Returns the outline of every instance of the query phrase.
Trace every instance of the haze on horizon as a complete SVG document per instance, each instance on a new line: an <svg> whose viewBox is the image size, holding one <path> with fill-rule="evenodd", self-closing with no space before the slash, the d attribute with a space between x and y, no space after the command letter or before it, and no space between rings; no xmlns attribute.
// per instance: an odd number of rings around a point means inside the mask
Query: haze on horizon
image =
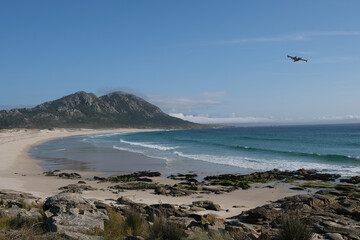
<svg viewBox="0 0 360 240"><path fill-rule="evenodd" d="M23 1L0 1L0 84L0 109L23 106L33 106L79 91L92 92L99 96L112 91L122 90L139 95L171 115L192 121L204 123L229 123L250 124L334 122L339 123L349 122L360 123L360 109L357 105L360 101L360 28L359 1L324 0L295 2L282 0L278 1L213 1L114 1ZM300 56L309 60L308 62L293 62L286 55Z"/></svg>

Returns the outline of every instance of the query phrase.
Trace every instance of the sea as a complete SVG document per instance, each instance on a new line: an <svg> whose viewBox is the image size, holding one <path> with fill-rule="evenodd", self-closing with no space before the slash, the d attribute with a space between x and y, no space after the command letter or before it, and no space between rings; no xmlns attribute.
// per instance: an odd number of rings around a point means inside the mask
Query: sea
<svg viewBox="0 0 360 240"><path fill-rule="evenodd" d="M201 176L230 173L246 174L258 171L266 171L276 168L280 170L314 169L326 173L336 173L346 176L360 175L360 124L346 124L342 125L313 125L291 126L241 127L236 127L209 129L171 130L118 133L97 134L56 139L33 147L30 151L32 157L42 160L40 164L46 170L64 169L100 172L104 175L114 175L127 172L142 170L153 170L160 171L165 175L195 172Z"/></svg>

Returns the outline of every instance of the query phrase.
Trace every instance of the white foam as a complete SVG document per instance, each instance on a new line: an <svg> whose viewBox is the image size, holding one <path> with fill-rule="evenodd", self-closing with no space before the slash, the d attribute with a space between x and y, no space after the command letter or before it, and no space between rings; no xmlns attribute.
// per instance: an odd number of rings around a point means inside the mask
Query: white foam
<svg viewBox="0 0 360 240"><path fill-rule="evenodd" d="M163 151L167 151L176 149L179 147L169 147L161 145L147 143L139 142L132 142L126 141L122 139L120 139L120 142L123 143L135 146L138 146L148 148L155 149Z"/></svg>
<svg viewBox="0 0 360 240"><path fill-rule="evenodd" d="M234 156L218 156L202 154L185 154L175 150L174 154L185 158L218 164L228 165L238 167L251 169L255 171L267 171L276 168L283 171L288 170L297 170L302 168L309 169L313 169L317 170L321 172L336 173L345 176L349 176L356 175L360 174L360 166L341 166L321 163L301 162L285 160L273 159L257 159L244 157Z"/></svg>
<svg viewBox="0 0 360 240"><path fill-rule="evenodd" d="M162 156L154 156L150 154L147 154L146 152L139 150L138 150L127 148L120 147L113 145L113 149L119 150L122 151L127 151L129 152L142 154L148 157L154 158L161 159L166 161L166 163L170 162L174 159L172 159Z"/></svg>
<svg viewBox="0 0 360 240"><path fill-rule="evenodd" d="M134 149L119 147L114 145L113 148L121 151L126 151L135 153L139 153L144 154L144 152L135 150Z"/></svg>
<svg viewBox="0 0 360 240"><path fill-rule="evenodd" d="M47 152L59 152L64 151L67 149L65 148L60 148L62 149L57 149L49 151Z"/></svg>
<svg viewBox="0 0 360 240"><path fill-rule="evenodd" d="M88 138L95 138L106 137L118 135L122 135L126 133L124 132L115 132L117 133L113 133L97 134L87 135Z"/></svg>

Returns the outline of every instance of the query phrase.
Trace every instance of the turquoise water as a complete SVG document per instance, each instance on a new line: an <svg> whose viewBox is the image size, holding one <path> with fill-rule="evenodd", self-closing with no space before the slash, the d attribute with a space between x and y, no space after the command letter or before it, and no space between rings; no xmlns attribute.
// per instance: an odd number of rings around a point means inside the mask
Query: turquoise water
<svg viewBox="0 0 360 240"><path fill-rule="evenodd" d="M276 168L283 170L295 170L300 168L315 169L324 172L339 173L345 176L360 175L360 125L319 125L315 126L288 126L266 127L249 127L218 129L181 130L102 134L75 137L53 140L30 150L34 156L41 159L61 159L88 166L93 170L111 171L116 172L125 167L117 165L116 154L131 153L149 157L149 167L152 158L160 159L165 163L165 167L168 173L196 171L205 174L232 173L245 173L269 170ZM45 161L44 166L51 166L51 161ZM107 163L106 159L111 155L112 160ZM87 160L80 155L86 155Z"/></svg>

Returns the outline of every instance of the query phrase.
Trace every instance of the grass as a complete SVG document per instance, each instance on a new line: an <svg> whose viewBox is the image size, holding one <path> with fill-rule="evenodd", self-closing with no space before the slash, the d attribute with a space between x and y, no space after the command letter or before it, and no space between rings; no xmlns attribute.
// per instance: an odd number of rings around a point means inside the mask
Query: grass
<svg viewBox="0 0 360 240"><path fill-rule="evenodd" d="M19 216L11 217L13 216L2 216L0 219L0 239L9 240L15 240L19 239L30 240L41 239L41 235L43 232L43 223L42 218L26 218Z"/></svg>
<svg viewBox="0 0 360 240"><path fill-rule="evenodd" d="M313 235L310 229L301 219L297 214L287 214L289 215L284 215L281 220L281 226L278 235L277 240L311 240Z"/></svg>
<svg viewBox="0 0 360 240"><path fill-rule="evenodd" d="M146 223L144 218L136 211L132 209L125 214L126 219L125 220L125 228L127 233L136 236L144 236L148 235L148 227Z"/></svg>
<svg viewBox="0 0 360 240"><path fill-rule="evenodd" d="M225 233L227 232L213 231L205 231L204 229L200 228L196 228L191 235L187 240L234 240L234 238L229 235L231 234Z"/></svg>
<svg viewBox="0 0 360 240"><path fill-rule="evenodd" d="M163 240L181 240L185 238L186 236L185 230L184 230L183 226L173 222L169 222L163 215L155 219L153 224L150 228L150 239Z"/></svg>
<svg viewBox="0 0 360 240"><path fill-rule="evenodd" d="M100 231L98 230L96 234L97 235L103 236L105 240L109 240L122 239L126 236L126 232L124 226L124 220L119 212L111 211L108 216L109 216L109 220L105 221L104 226L104 231Z"/></svg>

